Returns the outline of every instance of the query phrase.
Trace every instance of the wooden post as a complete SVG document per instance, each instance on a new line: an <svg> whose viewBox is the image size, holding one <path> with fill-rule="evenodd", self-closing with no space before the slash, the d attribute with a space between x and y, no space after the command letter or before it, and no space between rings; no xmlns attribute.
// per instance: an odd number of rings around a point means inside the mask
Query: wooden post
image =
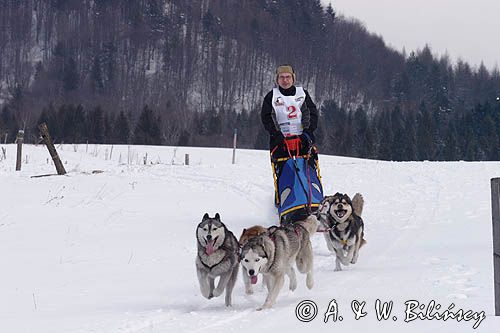
<svg viewBox="0 0 500 333"><path fill-rule="evenodd" d="M185 154L185 165L189 165L189 154Z"/></svg>
<svg viewBox="0 0 500 333"><path fill-rule="evenodd" d="M5 136L4 140L4 144L8 143L7 142L8 133L6 133Z"/></svg>
<svg viewBox="0 0 500 333"><path fill-rule="evenodd" d="M494 251L493 255L494 259L494 282L495 304L495 315L500 317L500 178L492 178L491 181L491 193L492 211L493 233L493 247Z"/></svg>
<svg viewBox="0 0 500 333"><path fill-rule="evenodd" d="M60 176L66 174L65 168L64 167L59 157L49 134L47 124L43 123L38 126L40 133L49 151L49 153L53 160L56 167L57 172Z"/></svg>
<svg viewBox="0 0 500 333"><path fill-rule="evenodd" d="M23 130L19 130L16 138L17 146L17 152L16 167L16 171L20 171L21 170L22 158L22 146L24 138L24 132Z"/></svg>
<svg viewBox="0 0 500 333"><path fill-rule="evenodd" d="M235 127L234 131L233 142L233 149L232 164L235 164L236 153L237 137L237 130Z"/></svg>

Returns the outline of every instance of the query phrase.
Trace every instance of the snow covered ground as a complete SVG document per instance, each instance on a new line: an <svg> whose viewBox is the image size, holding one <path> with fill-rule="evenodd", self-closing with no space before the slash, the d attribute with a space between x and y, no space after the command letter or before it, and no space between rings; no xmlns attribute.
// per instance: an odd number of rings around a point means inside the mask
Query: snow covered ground
<svg viewBox="0 0 500 333"><path fill-rule="evenodd" d="M284 288L274 309L258 312L254 309L263 303L266 294L260 285L254 295L246 297L240 276L233 294L234 307L226 309L223 298L207 300L201 296L194 266L196 251L195 228L206 211L212 216L218 211L228 227L238 236L243 228L257 224L268 226L278 222L272 202L273 187L267 151L238 150L236 166L231 164L232 150L223 149L123 146L109 146L64 145L57 148L69 175L37 178L31 176L56 172L45 147L24 145L22 171L15 172L15 145L6 145L7 159L0 162L0 332L45 332L50 333L103 332L330 332L338 330L382 332L472 332L475 321L443 321L417 320L405 323L405 301L414 300L426 305L432 300L441 305L441 312L453 304L455 313L459 308L487 315L475 332L500 332L500 320L494 318L490 178L500 176L500 162L468 163L436 163L426 162L396 163L327 156L320 157L325 193L343 192L364 194L366 204L364 212L367 246L362 249L358 264L334 273L334 259L327 249L322 234L312 236L315 259L315 287L309 291L305 286L305 277L299 274L299 288L293 293ZM307 323L299 321L294 312L302 300L313 300L318 306L317 318ZM388 320L377 320L375 310L376 299L385 302L393 301L393 312ZM334 298L344 321L323 320L329 304ZM356 320L350 304L355 300L365 303L366 317ZM190 154L191 166L183 166L185 152Z"/></svg>

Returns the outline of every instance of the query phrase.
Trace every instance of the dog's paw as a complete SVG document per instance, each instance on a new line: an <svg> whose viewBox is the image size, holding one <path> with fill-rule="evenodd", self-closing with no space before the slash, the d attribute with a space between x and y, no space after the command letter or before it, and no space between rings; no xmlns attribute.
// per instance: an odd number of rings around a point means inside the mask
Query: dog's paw
<svg viewBox="0 0 500 333"><path fill-rule="evenodd" d="M255 310L260 311L261 311L265 309L269 309L272 308L272 304L265 303L260 307L259 307Z"/></svg>
<svg viewBox="0 0 500 333"><path fill-rule="evenodd" d="M213 292L212 297L218 297L223 293L223 289L220 289L216 288Z"/></svg>
<svg viewBox="0 0 500 333"><path fill-rule="evenodd" d="M313 273L308 273L307 276L306 281L306 285L308 289L312 289L314 285L314 280L312 274Z"/></svg>
<svg viewBox="0 0 500 333"><path fill-rule="evenodd" d="M211 297L211 292L207 290L202 289L201 291L201 295L205 298L210 299Z"/></svg>
<svg viewBox="0 0 500 333"><path fill-rule="evenodd" d="M292 291L294 291L297 287L297 280L295 275L294 273L290 275L289 289Z"/></svg>

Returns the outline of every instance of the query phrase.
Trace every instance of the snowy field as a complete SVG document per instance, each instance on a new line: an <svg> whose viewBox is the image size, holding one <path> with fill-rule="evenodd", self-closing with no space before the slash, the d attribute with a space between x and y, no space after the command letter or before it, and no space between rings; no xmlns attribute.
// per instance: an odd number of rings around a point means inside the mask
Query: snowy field
<svg viewBox="0 0 500 333"><path fill-rule="evenodd" d="M24 145L22 171L15 172L15 145L4 145L8 157L0 162L0 333L149 332L329 332L345 330L349 332L500 332L500 319L494 318L490 178L500 177L500 162L468 163L386 162L328 156L319 156L325 194L362 192L366 203L364 212L366 247L362 248L358 264L334 273L334 258L328 251L322 234L313 235L315 287L309 291L305 286L305 276L298 274L299 286L295 292L283 289L273 310L256 310L267 294L259 284L255 295L245 296L241 275L233 293L233 307L225 308L223 297L207 300L201 296L195 270L196 243L195 229L204 213L220 213L223 221L238 237L243 228L258 224L268 226L277 223L270 166L267 151L238 150L236 166L231 164L232 150L221 149L126 146L112 146L59 145L58 150L68 175L36 178L30 176L54 173L55 169L44 146ZM441 306L441 312L454 304L452 311L469 310L476 314L484 312L486 316L477 329L472 328L476 320L464 321L417 320L405 322L405 301L415 300L427 306L432 299ZM296 319L295 308L303 300L313 300L318 306L317 318L306 323ZM385 302L394 301L389 320L377 320L375 310L376 299ZM343 321L323 320L331 300L335 301ZM365 303L366 317L356 320L350 304L355 300ZM190 166L183 165L185 152L190 154Z"/></svg>

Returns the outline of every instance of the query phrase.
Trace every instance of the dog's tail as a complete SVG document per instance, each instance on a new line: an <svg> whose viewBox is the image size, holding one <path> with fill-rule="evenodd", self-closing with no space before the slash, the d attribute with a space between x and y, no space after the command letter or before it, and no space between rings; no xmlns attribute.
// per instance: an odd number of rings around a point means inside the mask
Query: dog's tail
<svg viewBox="0 0 500 333"><path fill-rule="evenodd" d="M362 195L360 193L356 193L352 200L352 205L353 209L356 214L357 215L361 217L363 209L364 204L364 200Z"/></svg>

